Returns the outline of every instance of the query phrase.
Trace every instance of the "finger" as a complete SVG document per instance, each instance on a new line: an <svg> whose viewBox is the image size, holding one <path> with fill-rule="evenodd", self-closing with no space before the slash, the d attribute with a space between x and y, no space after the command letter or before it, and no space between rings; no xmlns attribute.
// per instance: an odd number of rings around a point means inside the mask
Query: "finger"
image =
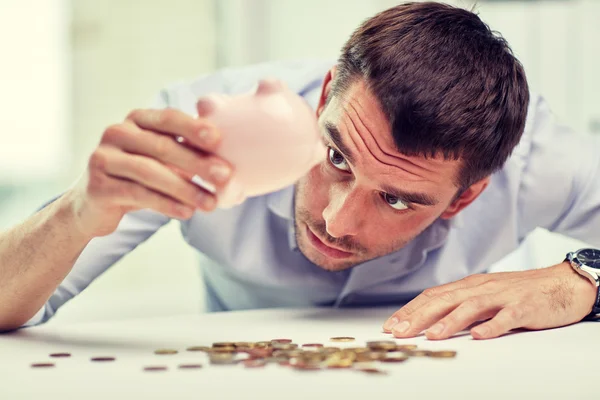
<svg viewBox="0 0 600 400"><path fill-rule="evenodd" d="M125 123L110 127L106 130L102 140L104 144L120 148L129 153L144 155L158 160L168 165L174 166L180 172L184 172L184 176L188 181L197 175L205 181L209 182L217 189L223 188L228 182L233 172L233 167L227 162L217 156L198 151L178 143L170 136L144 130L130 123Z"/></svg>
<svg viewBox="0 0 600 400"><path fill-rule="evenodd" d="M519 328L524 326L524 320L526 316L526 311L523 306L516 304L501 309L494 318L471 329L470 333L474 339L488 339L497 337L506 333L513 329Z"/></svg>
<svg viewBox="0 0 600 400"><path fill-rule="evenodd" d="M482 290L480 287L470 288L443 292L431 297L429 301L420 306L415 312L405 316L401 316L401 322L392 328L392 333L397 337L412 337L417 335L444 317L470 298L481 294Z"/></svg>
<svg viewBox="0 0 600 400"><path fill-rule="evenodd" d="M472 297L463 302L451 312L431 326L425 332L427 339L438 340L448 338L459 332L476 322L484 320L492 317L501 309L502 305L497 296L488 295Z"/></svg>
<svg viewBox="0 0 600 400"><path fill-rule="evenodd" d="M216 200L215 196L199 188L181 177L159 162L148 157L125 153L118 149L105 146L97 151L101 156L105 157L104 169L107 174L114 177L124 178L128 180L133 181L151 190L170 197L190 207L210 211L216 206Z"/></svg>
<svg viewBox="0 0 600 400"><path fill-rule="evenodd" d="M142 186L135 182L120 178L110 176L103 173L95 172L96 177L102 176L101 193L98 193L99 197L103 197L109 202L118 206L126 208L131 211L145 208L158 212L171 218L180 219L188 219L192 217L195 211L194 208L181 203L174 199ZM98 191L98 187L91 190ZM97 183L100 179L94 179Z"/></svg>
<svg viewBox="0 0 600 400"><path fill-rule="evenodd" d="M134 110L125 118L143 129L164 133L176 137L180 137L184 138L185 142L199 149L210 152L214 152L220 142L220 134L216 127L207 120L200 118L195 118L181 111L170 108L165 109L152 109Z"/></svg>
<svg viewBox="0 0 600 400"><path fill-rule="evenodd" d="M494 275L498 279L499 275L492 274L475 274L457 281L427 289L408 303L402 307L395 313L384 323L383 328L384 332L391 333L394 326L399 323L406 320L407 318L433 299L448 292L456 290L479 286L492 280L493 279L492 275Z"/></svg>

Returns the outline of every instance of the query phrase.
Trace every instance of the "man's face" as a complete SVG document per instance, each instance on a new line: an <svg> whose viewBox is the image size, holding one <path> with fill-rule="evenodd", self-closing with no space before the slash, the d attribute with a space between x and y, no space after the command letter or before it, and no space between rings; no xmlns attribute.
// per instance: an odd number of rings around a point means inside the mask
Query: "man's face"
<svg viewBox="0 0 600 400"><path fill-rule="evenodd" d="M422 157L408 157L399 153L395 148L389 125L374 96L368 91L364 82L358 80L339 98L333 96L326 108L319 107L319 124L328 152L325 161L315 167L297 183L295 197L295 217L297 242L300 250L311 262L327 270L339 271L398 250L420 233L440 216L447 217L453 215L451 208L458 189L453 183L461 162L438 157L426 159Z"/></svg>

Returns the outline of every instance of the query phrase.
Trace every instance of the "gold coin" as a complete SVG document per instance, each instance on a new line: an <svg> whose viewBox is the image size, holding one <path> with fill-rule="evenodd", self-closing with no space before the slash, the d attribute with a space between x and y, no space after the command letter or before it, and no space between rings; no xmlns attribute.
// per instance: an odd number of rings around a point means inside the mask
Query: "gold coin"
<svg viewBox="0 0 600 400"><path fill-rule="evenodd" d="M46 368L53 367L56 365L53 363L34 363L30 365L32 366L30 367L35 368Z"/></svg>
<svg viewBox="0 0 600 400"><path fill-rule="evenodd" d="M215 347L210 350L213 353L234 353L236 352L236 348L232 346L226 346L222 347Z"/></svg>
<svg viewBox="0 0 600 400"><path fill-rule="evenodd" d="M193 347L189 347L185 350L189 351L194 352L198 351L207 352L211 351L211 348L204 346L191 346Z"/></svg>
<svg viewBox="0 0 600 400"><path fill-rule="evenodd" d="M255 343L255 347L262 348L269 347L271 346L271 342L269 341L260 341Z"/></svg>
<svg viewBox="0 0 600 400"><path fill-rule="evenodd" d="M298 348L298 345L293 343L283 343L275 342L272 344L272 348L275 350L293 350Z"/></svg>
<svg viewBox="0 0 600 400"><path fill-rule="evenodd" d="M221 365L234 364L237 362L236 361L233 354L229 353L210 353L209 356L210 363L214 365Z"/></svg>
<svg viewBox="0 0 600 400"><path fill-rule="evenodd" d="M154 351L154 353L158 355L168 355L177 354L178 352L177 350L171 349L159 349Z"/></svg>
<svg viewBox="0 0 600 400"><path fill-rule="evenodd" d="M403 354L400 355L396 354L389 354L382 358L378 360L381 362L391 363L398 362L402 362L406 361L409 357L407 355Z"/></svg>
<svg viewBox="0 0 600 400"><path fill-rule="evenodd" d="M255 347L255 343L249 342L235 342L233 346L237 349L241 348L246 349L254 348Z"/></svg>
<svg viewBox="0 0 600 400"><path fill-rule="evenodd" d="M334 337L330 338L330 341L337 342L348 342L353 341L356 339L353 337Z"/></svg>
<svg viewBox="0 0 600 400"><path fill-rule="evenodd" d="M57 358L64 358L69 357L72 355L69 353L54 353L50 354L50 357Z"/></svg>
<svg viewBox="0 0 600 400"><path fill-rule="evenodd" d="M380 350L389 351L396 350L397 346L396 342L394 341L369 341L371 342L367 342L367 347L372 350Z"/></svg>
<svg viewBox="0 0 600 400"><path fill-rule="evenodd" d="M453 358L455 357L457 353L456 351L443 350L441 351L431 351L429 354L430 357L435 358Z"/></svg>
<svg viewBox="0 0 600 400"><path fill-rule="evenodd" d="M302 347L309 347L320 348L324 347L324 345L319 343L310 343L306 344L303 344Z"/></svg>
<svg viewBox="0 0 600 400"><path fill-rule="evenodd" d="M396 350L399 351L410 351L415 350L419 347L417 345L411 344L406 344L404 345L397 345Z"/></svg>
<svg viewBox="0 0 600 400"><path fill-rule="evenodd" d="M235 343L233 342L216 342L218 343L213 343L212 347L214 348L221 347L235 347Z"/></svg>
<svg viewBox="0 0 600 400"><path fill-rule="evenodd" d="M368 351L370 352L358 353L357 352L357 356L356 361L364 362L365 361L374 361L379 360L386 357L387 356L387 352L379 351Z"/></svg>
<svg viewBox="0 0 600 400"><path fill-rule="evenodd" d="M409 356L414 357L425 357L430 356L431 352L432 351L426 350L413 350L411 351L404 352Z"/></svg>
<svg viewBox="0 0 600 400"><path fill-rule="evenodd" d="M350 351L358 354L363 353L369 352L370 350L369 348L363 347L357 347L353 348L345 348L344 351Z"/></svg>

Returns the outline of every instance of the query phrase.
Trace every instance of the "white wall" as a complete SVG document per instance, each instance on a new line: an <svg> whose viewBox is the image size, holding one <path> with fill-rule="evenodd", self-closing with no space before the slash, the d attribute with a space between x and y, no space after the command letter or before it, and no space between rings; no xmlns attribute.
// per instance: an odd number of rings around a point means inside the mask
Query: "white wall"
<svg viewBox="0 0 600 400"><path fill-rule="evenodd" d="M89 155L97 145L104 128L113 123L120 122L132 108L149 106L154 97L162 87L173 82L191 78L214 70L216 61L215 22L213 0L121 0L117 1L71 0L72 8L73 94L73 116L72 135L74 151L71 172L66 184L77 178L85 168ZM172 222L101 276L77 298L60 309L53 323L73 321L135 317L200 311L203 301L196 254L182 239L178 224Z"/></svg>
<svg viewBox="0 0 600 400"><path fill-rule="evenodd" d="M68 5L66 0L1 0L0 5L0 47L2 54L0 65L0 87L2 91L0 100L0 185L25 185L58 178L65 170L69 160L68 129L69 78L68 16Z"/></svg>

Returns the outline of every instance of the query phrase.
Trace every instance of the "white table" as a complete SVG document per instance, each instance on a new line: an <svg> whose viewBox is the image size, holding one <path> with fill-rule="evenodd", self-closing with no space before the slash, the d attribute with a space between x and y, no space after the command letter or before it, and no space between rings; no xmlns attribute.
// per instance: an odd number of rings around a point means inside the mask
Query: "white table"
<svg viewBox="0 0 600 400"><path fill-rule="evenodd" d="M355 343L332 343L332 345L359 346L368 340L390 339L389 335L381 333L381 325L394 309L312 309L292 310L278 309L180 316L123 321L35 327L0 336L0 399L231 399L373 399L377 398L415 399L600 399L598 364L600 360L600 322L586 322L559 329L511 334L495 340L476 341L465 335L442 341L429 341L423 337L397 342L414 343L425 349L449 349L459 351L455 359L413 358L402 364L381 364L389 375L371 375L348 370L298 371L276 365L258 369L247 369L242 366L209 366L205 353L185 351L186 347L211 344L218 341L257 341L288 337L298 344L312 342L329 343L329 338L335 336L355 336ZM186 362L202 362L205 368L197 370L178 370L176 365ZM167 372L143 372L143 366L158 364L170 366ZM181 351L176 355L158 356L152 352L159 348L173 348ZM53 361L57 367L46 369L31 369L30 363ZM89 362L93 356L115 356L117 361L105 363ZM49 353L70 352L73 356L63 359L49 359Z"/></svg>

